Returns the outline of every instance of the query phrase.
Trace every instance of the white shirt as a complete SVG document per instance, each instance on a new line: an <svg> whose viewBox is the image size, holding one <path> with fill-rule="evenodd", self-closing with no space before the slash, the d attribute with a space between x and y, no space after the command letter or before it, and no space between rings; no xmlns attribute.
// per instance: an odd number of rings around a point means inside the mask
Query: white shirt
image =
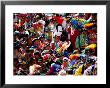
<svg viewBox="0 0 110 88"><path fill-rule="evenodd" d="M89 75L91 72L93 66L94 68L94 65L89 66L86 70L85 70L83 75Z"/></svg>

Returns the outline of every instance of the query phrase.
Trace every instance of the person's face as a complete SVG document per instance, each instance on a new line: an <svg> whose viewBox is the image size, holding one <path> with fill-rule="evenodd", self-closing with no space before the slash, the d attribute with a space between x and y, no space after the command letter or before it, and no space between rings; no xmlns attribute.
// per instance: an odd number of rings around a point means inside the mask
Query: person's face
<svg viewBox="0 0 110 88"><path fill-rule="evenodd" d="M35 43L36 45L40 45L40 41L38 40L36 40Z"/></svg>
<svg viewBox="0 0 110 88"><path fill-rule="evenodd" d="M66 60L64 60L63 63L64 66L67 66L68 65L68 61Z"/></svg>
<svg viewBox="0 0 110 88"><path fill-rule="evenodd" d="M60 40L60 36L56 36L55 38L55 42L59 42Z"/></svg>
<svg viewBox="0 0 110 88"><path fill-rule="evenodd" d="M39 55L35 55L35 58L39 58Z"/></svg>
<svg viewBox="0 0 110 88"><path fill-rule="evenodd" d="M49 45L48 47L47 45L46 50L50 50L51 49Z"/></svg>
<svg viewBox="0 0 110 88"><path fill-rule="evenodd" d="M78 22L78 25L80 25L80 22Z"/></svg>
<svg viewBox="0 0 110 88"><path fill-rule="evenodd" d="M33 64L36 64L37 63L36 60L33 60Z"/></svg>
<svg viewBox="0 0 110 88"><path fill-rule="evenodd" d="M90 13L86 13L84 17L84 19L87 19L85 20L90 19L88 18L92 15Z"/></svg>
<svg viewBox="0 0 110 88"><path fill-rule="evenodd" d="M90 65L88 62L85 67L89 67Z"/></svg>
<svg viewBox="0 0 110 88"><path fill-rule="evenodd" d="M18 50L16 48L14 51L15 56L16 55L18 55Z"/></svg>
<svg viewBox="0 0 110 88"><path fill-rule="evenodd" d="M41 38L41 42L44 42L44 38Z"/></svg>
<svg viewBox="0 0 110 88"><path fill-rule="evenodd" d="M42 61L39 61L38 63L41 67L43 65Z"/></svg>

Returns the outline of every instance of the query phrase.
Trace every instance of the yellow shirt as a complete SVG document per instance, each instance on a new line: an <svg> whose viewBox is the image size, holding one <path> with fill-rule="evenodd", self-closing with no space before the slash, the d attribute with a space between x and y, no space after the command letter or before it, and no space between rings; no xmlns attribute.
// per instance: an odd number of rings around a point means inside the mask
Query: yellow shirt
<svg viewBox="0 0 110 88"><path fill-rule="evenodd" d="M85 28L95 25L93 23L87 23L83 26L85 27L87 27Z"/></svg>
<svg viewBox="0 0 110 88"><path fill-rule="evenodd" d="M86 49L92 49L96 48L96 44L91 44L87 46Z"/></svg>
<svg viewBox="0 0 110 88"><path fill-rule="evenodd" d="M71 54L69 57L70 60L76 59L79 55L80 54Z"/></svg>
<svg viewBox="0 0 110 88"><path fill-rule="evenodd" d="M81 71L82 73L82 69L83 65L79 66L78 70L77 68L74 75L76 76L81 75L82 75Z"/></svg>

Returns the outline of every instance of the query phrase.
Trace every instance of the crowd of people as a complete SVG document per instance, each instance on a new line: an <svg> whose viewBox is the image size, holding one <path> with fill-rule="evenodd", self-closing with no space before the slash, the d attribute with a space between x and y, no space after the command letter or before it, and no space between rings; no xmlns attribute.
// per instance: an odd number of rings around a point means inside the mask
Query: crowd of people
<svg viewBox="0 0 110 88"><path fill-rule="evenodd" d="M97 75L97 14L95 13L14 13L13 16L13 23L14 49L13 56L14 54L13 60L14 64L13 65L13 74L16 75L67 75Z"/></svg>

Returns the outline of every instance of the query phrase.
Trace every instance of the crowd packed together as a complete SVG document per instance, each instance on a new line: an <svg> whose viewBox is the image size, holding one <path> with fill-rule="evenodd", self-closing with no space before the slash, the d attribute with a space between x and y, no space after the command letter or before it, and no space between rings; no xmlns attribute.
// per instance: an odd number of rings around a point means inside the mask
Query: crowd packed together
<svg viewBox="0 0 110 88"><path fill-rule="evenodd" d="M13 16L13 32L14 39L13 41L14 45L14 49L13 56L14 54L13 61L13 74L16 75L67 75L97 75L97 14L95 13L14 13Z"/></svg>

